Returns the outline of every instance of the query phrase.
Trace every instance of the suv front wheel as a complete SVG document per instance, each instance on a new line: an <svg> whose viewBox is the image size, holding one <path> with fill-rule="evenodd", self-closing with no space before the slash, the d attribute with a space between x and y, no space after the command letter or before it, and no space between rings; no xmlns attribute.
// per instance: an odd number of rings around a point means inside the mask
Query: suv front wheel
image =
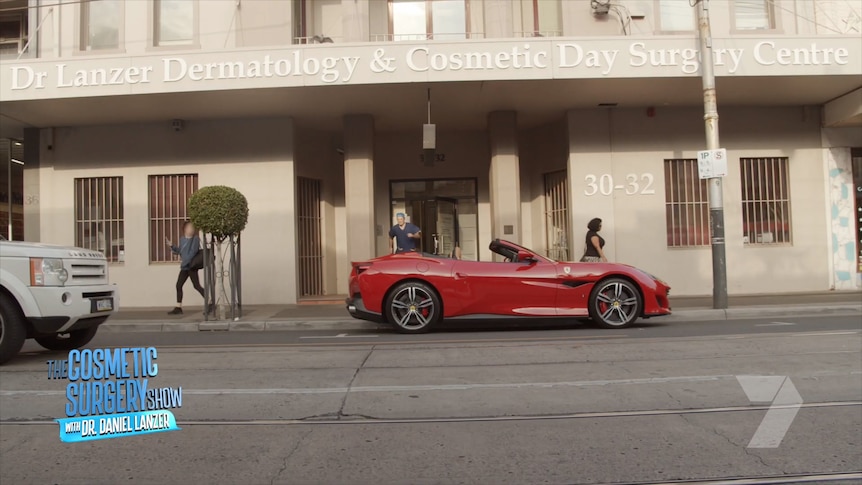
<svg viewBox="0 0 862 485"><path fill-rule="evenodd" d="M17 303L8 296L4 294L0 294L0 364L5 363L18 353L22 347L26 338L26 329L23 316L18 308Z"/></svg>

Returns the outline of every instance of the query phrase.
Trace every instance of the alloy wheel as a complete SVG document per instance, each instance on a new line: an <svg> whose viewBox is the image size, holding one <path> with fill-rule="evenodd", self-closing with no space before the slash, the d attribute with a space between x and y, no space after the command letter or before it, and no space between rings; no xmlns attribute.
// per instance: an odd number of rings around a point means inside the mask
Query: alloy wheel
<svg viewBox="0 0 862 485"><path fill-rule="evenodd" d="M400 289L395 293L391 300L390 309L391 318L393 323L406 330L420 330L434 321L436 317L436 308L433 297L429 291L417 285L411 285Z"/></svg>
<svg viewBox="0 0 862 485"><path fill-rule="evenodd" d="M594 314L603 324L613 327L624 326L634 321L638 315L640 303L639 293L629 284L620 280L612 280L603 284L596 293L592 303L595 310Z"/></svg>

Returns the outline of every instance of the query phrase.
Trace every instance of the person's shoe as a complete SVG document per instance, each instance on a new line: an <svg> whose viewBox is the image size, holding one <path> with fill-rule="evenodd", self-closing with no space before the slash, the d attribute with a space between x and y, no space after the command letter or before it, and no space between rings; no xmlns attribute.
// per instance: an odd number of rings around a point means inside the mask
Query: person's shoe
<svg viewBox="0 0 862 485"><path fill-rule="evenodd" d="M182 309L178 307L175 307L174 309L167 313L170 315L182 315L183 313Z"/></svg>

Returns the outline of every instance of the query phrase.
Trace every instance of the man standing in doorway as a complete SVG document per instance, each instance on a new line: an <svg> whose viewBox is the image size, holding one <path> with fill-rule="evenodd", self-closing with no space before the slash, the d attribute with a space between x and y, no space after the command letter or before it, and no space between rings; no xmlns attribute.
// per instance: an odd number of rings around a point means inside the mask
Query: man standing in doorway
<svg viewBox="0 0 862 485"><path fill-rule="evenodd" d="M398 213L396 216L397 224L392 227L389 232L389 240L390 254L393 249L393 237L395 240L395 252L400 253L416 251L417 241L420 237L421 229L414 224L406 222L406 217L404 213Z"/></svg>

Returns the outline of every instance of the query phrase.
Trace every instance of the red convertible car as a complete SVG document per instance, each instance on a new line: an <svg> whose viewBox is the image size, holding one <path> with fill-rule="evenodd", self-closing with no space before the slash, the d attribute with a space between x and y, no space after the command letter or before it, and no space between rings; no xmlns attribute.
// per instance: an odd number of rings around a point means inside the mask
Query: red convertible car
<svg viewBox="0 0 862 485"><path fill-rule="evenodd" d="M640 317L646 318L670 314L669 286L661 280L632 266L610 263L570 263L553 261L516 244L498 239L490 243L490 250L504 258L506 262L485 262L467 261L416 252L388 255L365 262L352 262L347 310L355 318L394 325L402 333L425 333L442 319L451 320L517 318L537 319L544 318L572 319L588 317L604 328L622 328L630 325Z"/></svg>

